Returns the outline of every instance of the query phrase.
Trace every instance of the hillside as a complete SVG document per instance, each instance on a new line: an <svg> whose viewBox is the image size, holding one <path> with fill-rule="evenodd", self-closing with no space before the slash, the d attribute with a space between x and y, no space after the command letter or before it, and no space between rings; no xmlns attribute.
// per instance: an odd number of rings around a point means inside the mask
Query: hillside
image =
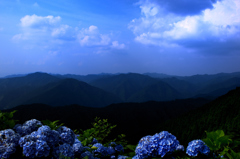
<svg viewBox="0 0 240 159"><path fill-rule="evenodd" d="M203 106L184 114L177 118L157 125L158 130L165 130L170 132L178 137L181 143L187 145L187 142L195 139L207 137L206 136L205 130L209 132L214 131L219 129L223 129L226 134L231 133L229 132L233 131L237 132L238 136L240 137L240 107L240 86L235 89L230 91L226 94L208 103ZM152 125L152 129L156 129L156 126Z"/></svg>
<svg viewBox="0 0 240 159"><path fill-rule="evenodd" d="M118 134L123 133L127 135L127 139L131 144L136 144L141 137L149 133L153 134L155 130L150 130L151 125L156 125L167 120L175 118L181 114L185 113L191 110L201 106L209 102L209 100L198 98L200 99L188 99L178 100L167 102L158 102L132 103L127 103L113 104L106 107L101 108L97 108L87 107L76 105L72 105L60 107L52 107L47 105L41 104L22 105L10 110L2 110L5 111L19 110L14 114L14 119L18 119L20 123L22 123L27 120L35 118L35 119L42 120L48 119L52 121L56 120L60 120L65 125L73 129L82 129L84 130L92 127L91 123L94 122L94 118L97 116L103 119L108 119L109 123L118 125L113 132L113 136L117 136Z"/></svg>

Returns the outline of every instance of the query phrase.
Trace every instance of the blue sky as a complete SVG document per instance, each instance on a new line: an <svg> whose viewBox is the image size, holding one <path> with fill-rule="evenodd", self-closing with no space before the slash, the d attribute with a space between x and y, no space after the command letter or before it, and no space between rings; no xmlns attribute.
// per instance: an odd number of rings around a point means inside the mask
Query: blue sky
<svg viewBox="0 0 240 159"><path fill-rule="evenodd" d="M33 1L25 0L0 0L0 77L12 74L18 74L29 73L38 71L50 73L68 74L66 73L84 75L88 74L109 73L124 73L131 72L140 73L153 72L185 76L197 74L213 74L223 72L227 73L240 71L240 0L234 0L117 0L103 0L99 1L93 0L50 0Z"/></svg>

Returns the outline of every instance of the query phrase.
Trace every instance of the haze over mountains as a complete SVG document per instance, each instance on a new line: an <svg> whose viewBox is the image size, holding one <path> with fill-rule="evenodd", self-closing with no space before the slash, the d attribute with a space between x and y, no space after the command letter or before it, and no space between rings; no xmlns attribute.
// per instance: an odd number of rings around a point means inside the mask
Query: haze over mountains
<svg viewBox="0 0 240 159"><path fill-rule="evenodd" d="M217 97L227 93L227 92L240 86L240 72L232 73L223 73L212 75L177 76L152 73L140 74L133 73L123 74L108 74L88 75L84 76L80 75L59 75L36 72L28 75L19 75L9 76L5 78L0 78L0 110L12 108L24 104L40 103L55 106L62 106L74 104L90 107L104 107L113 103L136 102L159 101L169 101L177 99L194 98L202 97L210 99L214 99Z"/></svg>

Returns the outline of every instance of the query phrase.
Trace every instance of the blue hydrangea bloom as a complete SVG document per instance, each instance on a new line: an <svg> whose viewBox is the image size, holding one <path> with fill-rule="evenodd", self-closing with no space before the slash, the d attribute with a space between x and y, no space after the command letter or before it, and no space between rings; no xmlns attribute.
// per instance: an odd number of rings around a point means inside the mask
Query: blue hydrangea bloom
<svg viewBox="0 0 240 159"><path fill-rule="evenodd" d="M91 143L92 145L96 143L98 143L97 139L93 138L93 141Z"/></svg>
<svg viewBox="0 0 240 159"><path fill-rule="evenodd" d="M20 147L24 147L22 146L27 142L36 141L36 138L31 135L27 135L25 136L20 138L19 142L18 142Z"/></svg>
<svg viewBox="0 0 240 159"><path fill-rule="evenodd" d="M205 154L203 155L207 155L211 152L210 151L209 147L205 145L205 143L201 140L194 140L190 142L188 143L190 144L188 144L186 153L190 156L194 156L194 157L198 155L198 153Z"/></svg>
<svg viewBox="0 0 240 159"><path fill-rule="evenodd" d="M116 153L116 152L112 146L109 146L107 149L107 153L108 155L112 155Z"/></svg>
<svg viewBox="0 0 240 159"><path fill-rule="evenodd" d="M75 141L73 145L73 149L75 154L75 156L80 156L81 154L85 149L81 143L81 141L80 141L76 138L75 137Z"/></svg>
<svg viewBox="0 0 240 159"><path fill-rule="evenodd" d="M57 131L59 132L60 136L59 142L60 144L65 143L69 143L67 144L73 145L75 140L75 135L73 131L69 128L66 127L66 126L62 126L58 128Z"/></svg>
<svg viewBox="0 0 240 159"><path fill-rule="evenodd" d="M14 143L16 147L17 145L18 147L18 142L20 138L20 136L17 132L16 134L12 129L6 129L1 131L0 132L0 143Z"/></svg>
<svg viewBox="0 0 240 159"><path fill-rule="evenodd" d="M59 158L60 156L64 157L62 156L73 158L74 156L74 152L72 146L66 143L64 143L64 144L54 148L53 151L53 155L55 158Z"/></svg>
<svg viewBox="0 0 240 159"><path fill-rule="evenodd" d="M28 134L32 133L32 132L37 130L38 128L38 127L42 126L42 123L39 121L35 119L30 120L26 121L23 125L19 124L16 124L13 129L22 136L28 135Z"/></svg>
<svg viewBox="0 0 240 159"><path fill-rule="evenodd" d="M184 146L182 145L178 145L176 149L177 150L185 151L184 150Z"/></svg>
<svg viewBox="0 0 240 159"><path fill-rule="evenodd" d="M83 158L87 156L88 156L89 159L94 159L94 157L92 153L88 151L85 151L85 152L81 154L81 158Z"/></svg>
<svg viewBox="0 0 240 159"><path fill-rule="evenodd" d="M10 158L10 155L14 153L15 153L16 149L15 147L17 146L13 143L4 143L0 142L0 158Z"/></svg>
<svg viewBox="0 0 240 159"><path fill-rule="evenodd" d="M33 158L35 157L36 149L36 143L33 141L29 141L31 142L26 142L23 146L23 153L26 157Z"/></svg>
<svg viewBox="0 0 240 159"><path fill-rule="evenodd" d="M52 147L56 144L60 143L59 142L59 139L60 135L58 131L52 130L51 129L49 126L44 125L40 127L39 127L37 131L36 132L32 132L31 135L35 137L39 140L41 140L46 141L49 146Z"/></svg>
<svg viewBox="0 0 240 159"><path fill-rule="evenodd" d="M156 134L152 136L148 136L144 137L140 140L138 145L136 148L135 152L138 158L141 159L151 157L155 157L159 156L163 157L167 154L170 154L178 147L179 143L175 136L170 133L166 131L163 131L158 134Z"/></svg>
<svg viewBox="0 0 240 159"><path fill-rule="evenodd" d="M97 149L93 151L96 157L97 155L98 157L98 155L102 157L104 157L108 155L108 151L107 153L108 148L103 146L101 143L97 143L92 146L97 147Z"/></svg>
<svg viewBox="0 0 240 159"><path fill-rule="evenodd" d="M115 146L115 150L118 152L124 152L124 149L122 145L120 144Z"/></svg>
<svg viewBox="0 0 240 159"><path fill-rule="evenodd" d="M50 151L50 147L48 146L46 141L38 140L37 139L36 146L36 154L35 152L36 157L47 157L49 155Z"/></svg>

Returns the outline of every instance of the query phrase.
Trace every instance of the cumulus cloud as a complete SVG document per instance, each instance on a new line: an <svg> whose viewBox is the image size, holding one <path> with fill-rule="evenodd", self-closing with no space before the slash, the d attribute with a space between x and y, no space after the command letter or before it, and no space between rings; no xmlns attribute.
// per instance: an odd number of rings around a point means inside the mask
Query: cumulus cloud
<svg viewBox="0 0 240 159"><path fill-rule="evenodd" d="M78 42L82 47L87 46L94 47L92 46L101 47L107 47L103 49L122 49L126 46L124 44L120 44L116 41L111 40L111 35L107 34L102 34L99 30L97 26L92 25L87 28L83 28L79 30L78 27L74 28L68 25L60 23L62 17L58 16L55 17L51 15L47 16L39 16L34 14L32 15L27 15L20 19L20 25L22 32L13 36L11 40L19 42L25 40L23 41L29 40L27 41L34 43L38 43L35 41L41 41L41 43L47 43L48 45L51 43L63 44L66 41L73 41L77 43Z"/></svg>
<svg viewBox="0 0 240 159"><path fill-rule="evenodd" d="M195 15L201 13L203 10L208 9L213 9L213 5L218 1L216 0L148 0L148 2L151 2L163 7L166 12L170 12L176 14L184 16L191 15ZM142 2L144 2L143 0Z"/></svg>
<svg viewBox="0 0 240 159"><path fill-rule="evenodd" d="M120 49L124 49L125 48L125 44L119 44L118 41L113 41L112 44L112 48Z"/></svg>
<svg viewBox="0 0 240 159"><path fill-rule="evenodd" d="M68 25L62 25L56 28L53 28L52 33L51 32L52 37L57 38L63 40L72 41L70 40L75 40L76 38L76 29L74 29L70 26Z"/></svg>
<svg viewBox="0 0 240 159"><path fill-rule="evenodd" d="M236 0L224 0L222 1L217 1L212 5L212 9L208 9L203 10L201 14L196 15L192 15L182 16L182 14L174 14L170 12L166 12L164 8L154 1L145 1L145 3L141 2L140 5L142 16L137 19L133 19L129 26L129 27L133 32L136 35L135 40L141 43L146 44L160 45L173 44L181 45L194 48L205 47L210 43L216 44L210 47L216 47L219 45L227 45L233 47L232 44L236 44L239 39L240 41L240 1ZM240 46L239 42L237 46ZM231 42L235 41L234 43Z"/></svg>
<svg viewBox="0 0 240 159"><path fill-rule="evenodd" d="M24 27L29 27L36 28L47 27L52 26L59 22L60 22L61 18L60 16L55 17L50 15L48 16L38 16L34 14L33 15L29 16L31 15L26 15L26 16L20 19L21 23L21 26Z"/></svg>
<svg viewBox="0 0 240 159"><path fill-rule="evenodd" d="M83 29L79 32L78 37L79 42L81 46L100 46L109 45L109 44L111 40L109 36L105 34L100 34L97 26L91 25L89 28Z"/></svg>

